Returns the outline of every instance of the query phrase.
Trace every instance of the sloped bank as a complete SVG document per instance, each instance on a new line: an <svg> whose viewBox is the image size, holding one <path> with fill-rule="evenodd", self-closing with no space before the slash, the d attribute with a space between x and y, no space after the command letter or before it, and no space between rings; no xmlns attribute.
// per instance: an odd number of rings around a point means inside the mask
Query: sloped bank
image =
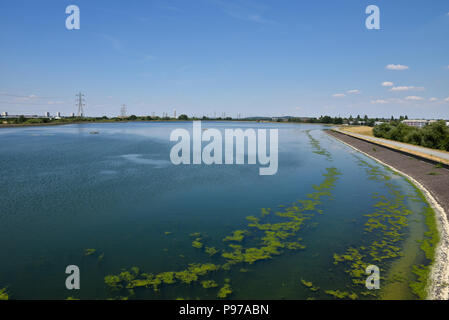
<svg viewBox="0 0 449 320"><path fill-rule="evenodd" d="M402 175L410 181L414 186L420 190L422 194L435 212L435 221L438 228L440 240L435 250L432 254L434 256L431 271L423 278L428 279L427 286L427 299L445 300L449 299L449 225L447 216L449 205L449 170L437 167L433 164L422 161L366 141L338 132L328 130L325 132L358 151L370 157Z"/></svg>

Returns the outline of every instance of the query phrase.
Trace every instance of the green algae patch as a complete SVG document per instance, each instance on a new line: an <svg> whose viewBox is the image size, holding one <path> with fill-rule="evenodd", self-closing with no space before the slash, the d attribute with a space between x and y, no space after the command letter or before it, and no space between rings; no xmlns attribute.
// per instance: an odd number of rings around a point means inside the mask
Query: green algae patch
<svg viewBox="0 0 449 320"><path fill-rule="evenodd" d="M190 237L194 237L197 238L201 236L202 235L198 232L194 232L196 233L192 233L191 232Z"/></svg>
<svg viewBox="0 0 449 320"><path fill-rule="evenodd" d="M203 280L205 281L201 281L201 283L202 287L206 289L211 288L218 287L218 284L213 280Z"/></svg>
<svg viewBox="0 0 449 320"><path fill-rule="evenodd" d="M330 153L322 147L319 141L312 136L310 132L312 130L306 130L305 132L309 139L310 144L314 153L316 154L325 156L328 161L332 160L332 157Z"/></svg>
<svg viewBox="0 0 449 320"><path fill-rule="evenodd" d="M221 250L218 250L214 247L205 247L205 251L210 257L213 256L219 252Z"/></svg>
<svg viewBox="0 0 449 320"><path fill-rule="evenodd" d="M120 283L121 283L121 280L119 276L115 275L107 275L104 279L105 282L108 287L115 290L120 289L123 287Z"/></svg>
<svg viewBox="0 0 449 320"><path fill-rule="evenodd" d="M427 296L427 288L429 283L429 279L431 268L435 261L435 251L440 239L436 220L435 213L429 205L424 211L425 220L428 231L423 235L425 236L421 243L420 247L428 261L428 265L419 265L413 267L413 272L417 278L415 281L411 281L409 285L413 293L421 299L425 299Z"/></svg>
<svg viewBox="0 0 449 320"><path fill-rule="evenodd" d="M422 238L419 242L421 251L425 257L425 261L421 264L412 265L412 271L415 276L415 280L409 281L409 286L411 289L413 294L420 299L426 299L428 293L427 288L428 288L431 269L435 261L435 255L436 249L440 240L440 235L438 230L436 214L432 207L431 207L422 191L408 179L397 173L399 175L404 178L413 189L415 194L413 195L409 195L409 200L418 202L424 204L421 213L424 218L424 221L426 229ZM390 171L392 169L386 168Z"/></svg>
<svg viewBox="0 0 449 320"><path fill-rule="evenodd" d="M0 300L9 300L9 296L7 292L6 288L2 288L4 289L0 289Z"/></svg>
<svg viewBox="0 0 449 320"><path fill-rule="evenodd" d="M84 254L85 256L89 256L94 254L96 253L96 249L85 249Z"/></svg>
<svg viewBox="0 0 449 320"><path fill-rule="evenodd" d="M221 265L209 263L191 263L183 270L162 272L158 274L139 273L139 270L122 270L118 275L109 275L105 277L105 284L113 290L127 290L133 297L135 288L152 288L156 293L165 285L179 284L190 285L197 283L205 288L216 287L215 279L201 280L204 276L213 277L215 273L221 270L226 272L236 265L241 264L251 265L258 262L272 259L288 250L300 250L306 248L298 234L315 215L324 213L318 207L322 202L322 197L329 197L340 173L336 168L327 168L323 175L324 179L321 184L313 186L314 192L307 195L307 199L302 199L287 205L280 205L275 212L268 208L263 208L259 217L247 216L247 228L236 230L221 240L226 244L226 248L220 250L213 247L204 246L201 235L198 231L189 235L193 238L192 247L199 249L205 248L202 252L211 257L221 252L219 259L225 260ZM226 279L225 284L218 292L217 298L226 298L233 292L229 284L230 279ZM308 289L318 291L318 287L313 286ZM240 272L247 272L247 269L239 267Z"/></svg>
<svg viewBox="0 0 449 320"><path fill-rule="evenodd" d="M218 293L217 292L217 297L221 299L227 298L228 296L232 294L232 290L230 285L227 283L221 288L220 289Z"/></svg>
<svg viewBox="0 0 449 320"><path fill-rule="evenodd" d="M192 247L199 249L201 249L203 247L203 243L199 242L203 239L199 238L197 238L193 241L192 242Z"/></svg>
<svg viewBox="0 0 449 320"><path fill-rule="evenodd" d="M161 280L161 283L170 284L172 284L176 282L175 277L175 273L173 272L164 272L157 275L157 278Z"/></svg>
<svg viewBox="0 0 449 320"><path fill-rule="evenodd" d="M185 284L189 284L198 280L198 276L196 274L192 273L187 270L183 270L175 273L175 277Z"/></svg>
<svg viewBox="0 0 449 320"><path fill-rule="evenodd" d="M244 238L244 236L249 232L245 230L235 230L232 235L224 238L223 241L232 241L241 242Z"/></svg>
<svg viewBox="0 0 449 320"><path fill-rule="evenodd" d="M367 266L373 264L379 267L382 275L390 270L393 262L404 260L401 265L397 265L395 273L391 273L386 277L382 276L381 280L387 281L383 284L381 292L374 292L358 291L362 296L379 297L379 295L400 298L401 291L398 291L398 284L408 280L403 276L398 274L399 268L408 268L409 284L412 294L421 299L425 299L427 294L428 277L434 260L435 250L439 240L439 236L434 213L419 189L407 179L404 179L414 188L415 194L411 195L405 195L401 194L399 187L391 182L391 176L383 171L380 167L369 164L359 158L359 164L365 168L370 180L374 180L383 184L387 189L387 193L382 195L378 193L373 194L373 198L379 201L373 205L373 212L365 215L366 219L364 226L366 236L359 247L348 248L344 254L334 254L334 265L343 265L345 271L351 278L356 290L365 286L366 275L365 271ZM414 252L409 253L415 257L417 250L421 250L426 261L421 264L416 264L413 259L407 258L407 262L403 259L405 242L410 232L410 223L421 223L421 220L412 219L408 217L414 213L406 207L406 201L419 202L423 206L421 212L424 216L424 223L428 230L424 234L419 246L408 243L407 251L414 247ZM337 298L352 298L339 291L328 290L326 293L330 294ZM411 281L410 277L414 274L415 280ZM391 172L390 168L384 167L387 171ZM402 285L400 290L405 290ZM404 266L404 262L409 264Z"/></svg>
<svg viewBox="0 0 449 320"><path fill-rule="evenodd" d="M301 283L306 287L309 289L314 292L319 291L320 288L319 287L315 287L312 282L304 280L305 279L301 279Z"/></svg>
<svg viewBox="0 0 449 320"><path fill-rule="evenodd" d="M352 300L356 300L358 297L359 296L355 293L346 292L338 290L326 290L325 293L337 299L344 299L348 298Z"/></svg>

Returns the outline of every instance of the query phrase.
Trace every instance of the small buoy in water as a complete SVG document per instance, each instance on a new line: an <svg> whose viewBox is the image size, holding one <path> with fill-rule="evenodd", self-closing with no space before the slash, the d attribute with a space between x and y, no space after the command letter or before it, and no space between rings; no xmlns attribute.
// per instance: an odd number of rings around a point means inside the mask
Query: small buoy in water
<svg viewBox="0 0 449 320"><path fill-rule="evenodd" d="M92 134L99 134L99 132L97 131L93 131L88 133Z"/></svg>

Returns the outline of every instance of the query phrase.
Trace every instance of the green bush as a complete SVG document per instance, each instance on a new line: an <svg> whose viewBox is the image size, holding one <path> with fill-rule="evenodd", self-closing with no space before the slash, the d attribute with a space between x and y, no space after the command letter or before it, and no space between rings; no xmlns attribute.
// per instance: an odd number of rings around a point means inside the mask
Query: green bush
<svg viewBox="0 0 449 320"><path fill-rule="evenodd" d="M430 148L449 151L449 128L444 121L438 121L422 128L417 128L406 125L402 123L384 123L373 128L373 132L374 136L422 146Z"/></svg>

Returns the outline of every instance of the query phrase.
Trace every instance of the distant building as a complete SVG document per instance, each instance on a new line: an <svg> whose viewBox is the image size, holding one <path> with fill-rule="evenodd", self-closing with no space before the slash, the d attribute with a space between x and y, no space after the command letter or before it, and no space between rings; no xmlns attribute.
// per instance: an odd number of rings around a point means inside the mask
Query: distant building
<svg viewBox="0 0 449 320"><path fill-rule="evenodd" d="M358 121L357 120L355 121L348 121L349 125L365 125L365 121L360 121L362 120Z"/></svg>
<svg viewBox="0 0 449 320"><path fill-rule="evenodd" d="M376 121L374 124L377 126L378 125L380 125L384 123L385 122L380 121Z"/></svg>
<svg viewBox="0 0 449 320"><path fill-rule="evenodd" d="M7 117L8 116L8 112L2 112L1 116L3 117Z"/></svg>
<svg viewBox="0 0 449 320"><path fill-rule="evenodd" d="M431 122L427 120L403 120L402 123L407 125L409 126L421 128L429 124Z"/></svg>
<svg viewBox="0 0 449 320"><path fill-rule="evenodd" d="M45 117L50 118L51 117L50 112L46 112L45 115Z"/></svg>

